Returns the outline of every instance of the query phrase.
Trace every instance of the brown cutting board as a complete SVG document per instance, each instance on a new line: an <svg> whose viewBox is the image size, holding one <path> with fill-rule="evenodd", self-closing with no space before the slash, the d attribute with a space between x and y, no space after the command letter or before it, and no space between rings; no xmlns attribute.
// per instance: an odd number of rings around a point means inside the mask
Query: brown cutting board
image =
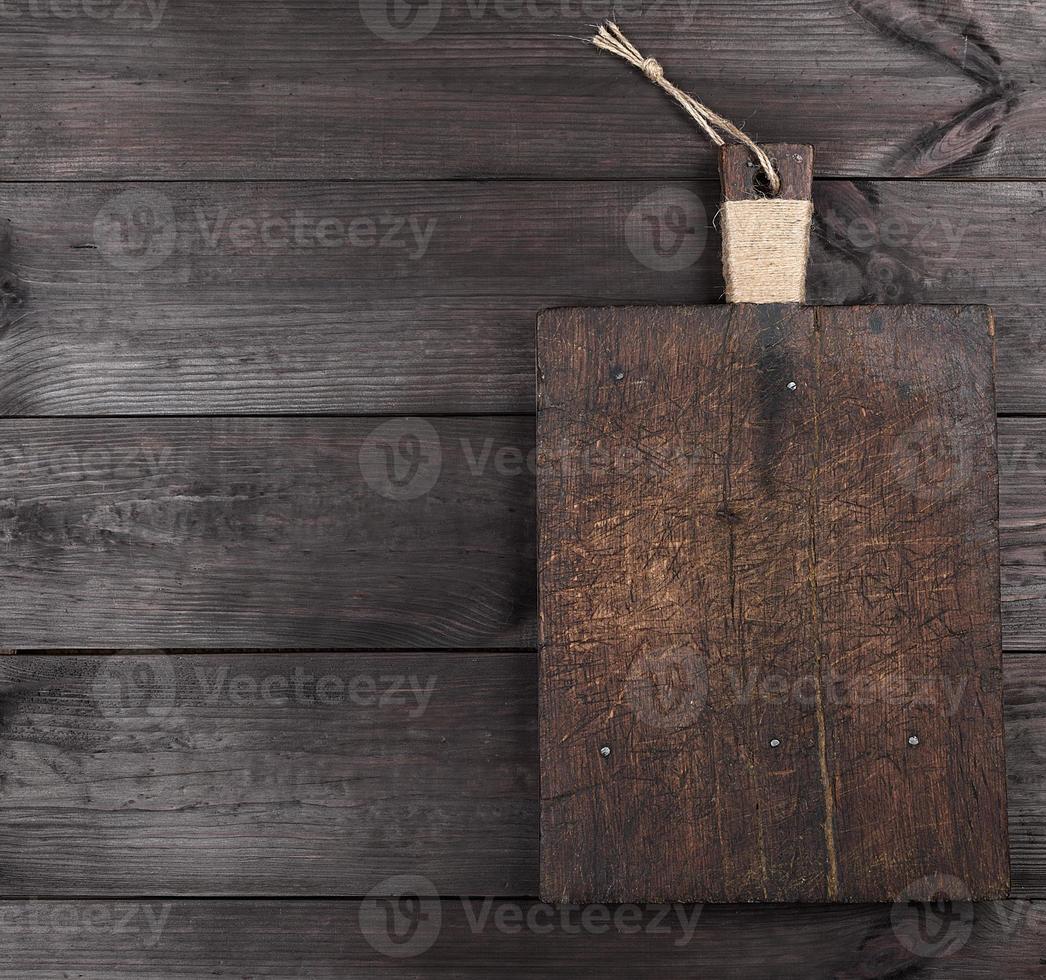
<svg viewBox="0 0 1046 980"><path fill-rule="evenodd" d="M992 314L980 307L774 305L560 309L541 314L538 327L539 554L541 643L541 894L550 901L890 901L902 895L992 898L1006 894L1008 881L1002 715Z"/></svg>

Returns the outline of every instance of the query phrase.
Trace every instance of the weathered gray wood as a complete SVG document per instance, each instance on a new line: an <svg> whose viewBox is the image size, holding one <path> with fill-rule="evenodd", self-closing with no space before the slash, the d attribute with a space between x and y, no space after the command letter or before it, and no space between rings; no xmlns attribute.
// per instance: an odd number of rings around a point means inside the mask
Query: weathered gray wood
<svg viewBox="0 0 1046 980"><path fill-rule="evenodd" d="M904 976L913 980L1030 980L1041 977L1043 903L1014 901L926 910L924 935L919 934L920 906L895 911L891 906L693 907L641 910L637 908L554 911L531 902L462 900L397 903L342 901L149 901L132 902L0 902L0 922L5 923L0 975L5 980L86 980L196 978L201 977L342 980L348 977L431 978L504 977L510 980L543 980L559 973L583 980L625 980L652 975L797 980Z"/></svg>
<svg viewBox="0 0 1046 980"><path fill-rule="evenodd" d="M281 655L155 653L146 656L20 656L0 658L0 892L9 896L99 895L364 895L391 875L423 874L441 895L536 895L538 881L537 654L440 652ZM1004 657L1010 830L1014 897L1046 896L1046 685L1041 654L1011 654ZM408 682L402 698L382 678L411 678L429 695L422 712ZM302 684L311 701L294 694L295 670L315 679ZM323 682L324 703L317 698L316 679L341 678ZM267 678L287 678L287 702L278 683Z"/></svg>
<svg viewBox="0 0 1046 980"><path fill-rule="evenodd" d="M0 162L4 175L23 178L157 178L522 176L688 176L697 168L708 177L715 173L714 153L694 126L633 69L580 43L614 6L477 2L393 7L380 0L317 0L306 5L275 0L110 4L10 0L2 34L4 129ZM943 171L953 175L1024 177L1046 174L1040 38L1046 19L1040 5L1022 0L918 3L914 0L801 0L785 4L760 4L757 17L749 0L646 0L616 14L644 53L660 58L670 78L768 142L813 142L823 174L914 176Z"/></svg>
<svg viewBox="0 0 1046 980"><path fill-rule="evenodd" d="M395 420L245 419L3 420L0 424L0 517L8 542L0 576L6 597L0 639L6 647L61 648L232 646L520 647L536 643L533 423L529 418ZM1043 557L1043 487L1046 482L1046 419L999 420L1004 649L1046 649L1046 561ZM359 459L366 440L365 461L372 484L360 474ZM403 483L390 491L389 474ZM428 457L438 441L441 455Z"/></svg>
<svg viewBox="0 0 1046 980"><path fill-rule="evenodd" d="M525 459L533 444L532 419L438 419L439 429L425 419L219 419L2 420L0 426L0 520L5 541L0 586L5 597L0 634L5 647L163 647L489 646L516 647L531 642L535 604L533 478Z"/></svg>
<svg viewBox="0 0 1046 980"><path fill-rule="evenodd" d="M1000 419L999 425L1000 539L1004 649L1036 650L1046 648L1046 553L1039 541L1046 528L1043 515L1046 505L1046 419Z"/></svg>
<svg viewBox="0 0 1046 980"><path fill-rule="evenodd" d="M7 232L0 253L0 413L54 415L275 413L532 412L534 403L533 354L535 313L552 305L715 303L722 297L718 235L711 225L719 203L717 182L539 182L364 184L290 183L0 185L0 214ZM989 303L997 315L1001 412L1046 412L1046 243L1040 221L1041 190L1036 184L976 184L836 181L816 184L817 216L808 297L814 303ZM318 246L321 227L326 229L333 247Z"/></svg>
<svg viewBox="0 0 1046 980"><path fill-rule="evenodd" d="M0 413L54 415L360 412L530 412L534 311L553 302L714 302L719 290L715 248L687 268L651 269L632 257L622 233L633 206L662 185L530 185L163 186L179 226L171 262L113 247L104 205L125 188L0 184L0 214L11 233L0 260ZM714 154L688 122L633 70L576 43L605 10L268 0L124 5L15 0L0 11L0 160L5 180L479 177L685 178L714 174ZM99 708L86 665L0 676L1 758L0 883L16 878L12 893L332 893L373 888L388 871L421 872L447 891L533 891L536 844L532 655L487 651L439 672L433 712L412 719L402 706L213 705L186 691L128 714ZM534 642L529 491L451 461L433 494L404 501L368 500L349 458L360 430L346 440L262 421L168 429L182 486L136 462L97 456L104 427L81 423L72 451L30 427L28 443L6 434L0 541L15 529L32 551L7 553L6 586L24 589L22 608L82 646L115 624L132 644L160 629L186 642L243 641L268 629L257 610L284 617L276 633L312 643L528 645ZM825 175L1032 177L1045 174L1040 9L1024 0L928 4L896 0L800 0L753 11L747 0L647 4L625 25L676 79L765 139L811 140ZM143 905L29 903L0 905L0 976L19 977L506 975L638 976L642 972L798 976L1022 977L1041 973L1041 908L1013 902L982 910L968 944L954 957L927 961L899 944L887 910L710 910L694 944L663 936L472 935L462 910L448 910L441 939L421 960L388 960L366 943L351 903L181 903L156 944ZM1000 405L1004 411L1043 412L1042 257L1038 187L860 185L880 195L878 218L960 215L979 243L948 250L949 230L924 219L895 245L814 250L820 300L991 301L999 315ZM440 217L432 244L418 263L397 245L300 249L189 240L196 204L237 217L293 216L296 203L315 218ZM1009 644L1043 646L1042 427L1005 426L1003 443L1016 460L1004 522ZM1046 890L1040 754L1046 714L1035 660L1010 691L1011 826L1021 894ZM163 214L133 203L122 213L135 245L165 242ZM414 41L367 32L390 9L432 31ZM165 567L166 602L190 601L165 625L147 597ZM441 435L504 423L434 421ZM127 450L134 423L100 451ZM337 673L346 656L303 659ZM318 583L334 571L329 594L316 606ZM37 496L10 492L28 476ZM320 559L294 549L315 541Z"/></svg>
<svg viewBox="0 0 1046 980"><path fill-rule="evenodd" d="M414 873L431 877L445 894L525 894L533 890L537 819L536 695L533 656L487 651L480 654L362 653L351 656L238 654L4 658L0 663L0 772L0 891L5 894L362 895L390 873Z"/></svg>

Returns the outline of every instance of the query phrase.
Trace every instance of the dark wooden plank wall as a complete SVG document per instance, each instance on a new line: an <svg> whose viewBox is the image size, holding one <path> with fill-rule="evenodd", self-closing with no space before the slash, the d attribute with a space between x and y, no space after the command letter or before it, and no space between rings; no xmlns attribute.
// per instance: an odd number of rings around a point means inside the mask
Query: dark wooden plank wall
<svg viewBox="0 0 1046 980"><path fill-rule="evenodd" d="M56 647L169 646L295 647L526 646L534 642L535 608L533 472L528 463L535 433L531 418L273 418L1 419L0 483L19 489L0 501L0 518L8 530L0 581L7 598L1 632L10 646ZM416 451L400 448L401 440L416 440Z"/></svg>
<svg viewBox="0 0 1046 980"><path fill-rule="evenodd" d="M530 448L532 422L533 397L533 313L544 305L606 302L714 302L719 296L713 155L678 112L631 70L576 43L606 10L547 4L428 3L395 28L384 0L188 0L120 5L11 0L0 17L0 411L9 418L3 452L4 625L52 629L56 647L86 647L118 624L123 645L337 644L336 653L269 654L15 655L0 660L0 895L0 976L456 976L634 975L1008 977L1041 976L1046 866L1046 792L1041 775L1046 734L1046 425L1037 417L1001 419L1002 536L1013 901L957 909L936 945L897 907L706 908L692 934L672 919L669 933L557 921L548 932L513 925L536 890L537 820L532 477L514 451ZM764 139L816 144L818 221L809 288L815 302L989 302L998 313L999 409L1004 416L1045 414L1043 203L1046 151L1041 42L1046 10L1026 0L787 0L674 0L634 5L624 24L673 77ZM359 447L386 419L281 419L304 415L427 416L447 457L433 493L398 500L374 491L359 466ZM357 900L399 875L421 875L446 901L406 910L427 948L412 958L384 955L385 908ZM680 211L694 230L664 262L637 229L653 221L677 236ZM283 703L265 678L295 676L335 677L320 704L313 687ZM168 624L143 614L143 593L164 587L185 603ZM454 894L499 895L504 918L482 926ZM280 512L304 518L322 561L296 551ZM265 632L256 611L269 600L306 631ZM156 574L190 530L199 542L167 581ZM476 464L475 452L508 447L500 462Z"/></svg>
<svg viewBox="0 0 1046 980"><path fill-rule="evenodd" d="M0 659L0 701L5 726L0 759L5 774L0 829L0 891L8 895L363 895L391 875L421 873L444 895L536 895L538 847L536 654L490 650L471 652L257 654L164 652L82 656L19 656ZM1039 898L1046 887L1046 681L1040 654L1007 654L1004 659L1010 833L1014 897Z"/></svg>
<svg viewBox="0 0 1046 980"><path fill-rule="evenodd" d="M932 923L941 939L920 941L916 918L891 919L891 906L692 907L632 913L621 929L601 921L587 927L578 909L550 917L548 908L529 901L483 899L426 900L411 910L392 910L368 901L183 901L154 899L136 901L0 903L0 922L6 923L3 980L43 977L112 978L197 978L206 977L336 980L379 977L418 978L508 977L541 980L564 973L579 980L627 980L653 976L801 980L812 977L868 978L917 977L921 980L972 980L989 977L1025 980L1041 977L1043 903L1020 901L989 903L970 910L970 917ZM407 931L401 947L388 938L397 926ZM538 934L525 926L527 920L537 923ZM939 947L950 955L928 955Z"/></svg>
<svg viewBox="0 0 1046 980"><path fill-rule="evenodd" d="M104 648L103 636L125 645L282 646L340 641L353 646L530 647L536 643L533 420L529 418L378 417L367 419L3 419L0 477L21 487L19 496L0 499L10 561L0 567L0 582L12 600L2 619L7 636L47 636L50 646ZM1004 418L999 421L1002 584L1005 650L1046 649L1046 500L1046 419ZM404 434L418 439L417 467L407 451L388 468L382 447ZM161 597L165 603L163 616L149 604ZM135 615L113 617L117 604Z"/></svg>
<svg viewBox="0 0 1046 980"><path fill-rule="evenodd" d="M533 412L535 311L551 305L719 302L723 292L717 231L718 181L566 181L162 183L0 183L3 218L0 407L6 414L47 415ZM1046 344L1040 324L1046 308L1046 233L1042 223L1043 188L1036 182L822 181L815 185L817 216L809 283L810 302L835 305L868 302L988 303L997 316L1000 412L1046 412ZM651 221L661 224L668 256L660 260L647 233ZM672 220L681 212L694 231L680 234Z"/></svg>
<svg viewBox="0 0 1046 980"><path fill-rule="evenodd" d="M127 16L49 16L42 0L10 0L14 11L45 10L5 19L5 111L0 163L5 174L31 179L188 178L394 178L480 176L690 177L715 175L715 156L694 149L699 137L653 87L640 85L627 67L585 51L578 43L614 5L447 0L429 5L397 29L383 0L339 1L241 0L132 3ZM1040 39L1046 12L1029 0L792 0L754 5L750 0L639 0L617 14L646 52L656 53L669 73L767 142L808 141L816 146L819 173L860 176L1040 177L1046 174Z"/></svg>
<svg viewBox="0 0 1046 980"><path fill-rule="evenodd" d="M7 896L109 895L110 929L41 901L9 904L1 914L0 976L21 977L28 961L52 977L74 967L85 970L108 955L129 976L137 964L191 976L214 956L210 928L194 917L197 906L177 901L171 927L153 944L149 922L161 918L166 897L211 895L362 896L401 875L422 875L434 894L524 896L537 891L537 795L536 656L531 652L210 655L179 653L12 657L0 661L0 701L6 729L0 759L5 774L0 846L0 887ZM440 975L439 950L484 974L486 957L520 956L519 975L554 967L564 957L578 957L577 969L633 977L649 957L668 956L703 975L720 975L730 954L737 975L842 976L989 976L1039 976L1044 909L1032 900L1046 889L1046 776L1042 762L1046 723L1046 686L1040 654L1010 654L1005 659L1010 828L1016 902L982 904L957 914L958 936L969 913L977 925L961 953L936 960L904 947L891 927L889 906L728 910L706 906L689 953L661 935L577 938L577 916L541 935L529 932L519 952L487 946L522 941L490 925L474 938L469 917L456 908L434 952L402 975ZM287 976L296 968L310 976L371 968L366 946L345 948L325 923L340 921L351 934L354 904L208 904L198 910L226 931L225 975ZM125 934L112 922L126 895L148 895ZM293 940L306 907L315 910L315 931Z"/></svg>

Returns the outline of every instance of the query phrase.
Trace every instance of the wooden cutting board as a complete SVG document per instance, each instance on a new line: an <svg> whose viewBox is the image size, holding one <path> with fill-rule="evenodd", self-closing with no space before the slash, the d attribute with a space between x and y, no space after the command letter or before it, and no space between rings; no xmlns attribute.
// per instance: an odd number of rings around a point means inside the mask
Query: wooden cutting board
<svg viewBox="0 0 1046 980"><path fill-rule="evenodd" d="M549 901L890 901L900 897L1001 898L1009 888L1002 713L992 316L984 307L763 305L557 309L542 313L538 325L538 490L541 659L541 895Z"/></svg>

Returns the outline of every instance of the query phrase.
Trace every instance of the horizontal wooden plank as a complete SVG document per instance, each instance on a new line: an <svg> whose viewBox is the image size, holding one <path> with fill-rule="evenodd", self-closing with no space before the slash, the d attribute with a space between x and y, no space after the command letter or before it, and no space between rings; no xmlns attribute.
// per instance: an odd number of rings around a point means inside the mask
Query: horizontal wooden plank
<svg viewBox="0 0 1046 980"><path fill-rule="evenodd" d="M533 419L439 419L439 431L425 419L226 419L2 420L0 520L4 547L0 584L5 596L0 647L164 647L486 646L517 647L532 643L535 617L533 478L524 457L533 443Z"/></svg>
<svg viewBox="0 0 1046 980"><path fill-rule="evenodd" d="M8 419L0 421L0 528L6 552L0 575L5 597L0 646L9 648L214 647L525 647L536 643L536 593L533 419L501 418L244 419ZM1046 480L1046 419L1004 419L1000 421L1001 542L1004 649L1046 649L1046 526L1043 487ZM917 493L936 494L940 468L930 460L915 477ZM919 453L920 433L898 432L898 458ZM955 458L950 471L957 480L976 480L969 459Z"/></svg>
<svg viewBox="0 0 1046 980"><path fill-rule="evenodd" d="M919 176L934 172L989 177L1046 175L1040 38L1046 13L1028 0L921 4L913 0L799 0L761 5L757 17L746 0L642 0L624 10L609 3L433 2L405 11L379 0L316 0L306 5L267 0L109 2L12 0L5 7L0 55L5 68L0 97L5 108L0 162L4 175L27 179L152 177L156 178L522 176L685 176L714 173L714 156L701 133L632 68L583 46L597 20L615 11L641 50L662 60L670 78L768 142L807 142L817 145L819 173L862 176Z"/></svg>
<svg viewBox="0 0 1046 980"><path fill-rule="evenodd" d="M525 894L533 890L537 819L537 720L534 655L488 651L476 655L360 654L354 656L237 654L94 657L8 657L0 660L2 793L0 801L0 894L72 894L362 895L394 868L431 877L449 894Z"/></svg>
<svg viewBox="0 0 1046 980"><path fill-rule="evenodd" d="M797 980L902 976L911 980L1028 980L1042 976L1041 931L1046 909L1042 903L1014 901L937 908L924 906L598 907L556 909L531 902L425 899L400 905L381 901L181 901L0 903L0 925L5 943L0 958L0 976L6 980L93 980L198 977L342 980L347 977L452 978L479 976L540 980L562 973L583 980L662 975Z"/></svg>
<svg viewBox="0 0 1046 980"><path fill-rule="evenodd" d="M176 653L104 656L13 656L0 658L0 772L0 892L8 896L365 895L397 875L423 875L437 895L536 895L538 863L537 655L531 652L427 653L290 654ZM1046 660L1042 654L1009 654L1004 658L1013 896L1042 898L1046 893ZM756 691L776 698L779 688L768 685Z"/></svg>
<svg viewBox="0 0 1046 980"><path fill-rule="evenodd" d="M534 405L534 321L539 309L558 305L716 303L723 297L718 235L713 225L720 194L717 182L521 182L382 184L274 183L0 185L0 362L0 413L34 415L531 412ZM1033 183L968 184L820 181L809 295L813 303L987 303L997 312L1000 411L1046 412L1046 331L1046 239L1041 220L1043 188Z"/></svg>

